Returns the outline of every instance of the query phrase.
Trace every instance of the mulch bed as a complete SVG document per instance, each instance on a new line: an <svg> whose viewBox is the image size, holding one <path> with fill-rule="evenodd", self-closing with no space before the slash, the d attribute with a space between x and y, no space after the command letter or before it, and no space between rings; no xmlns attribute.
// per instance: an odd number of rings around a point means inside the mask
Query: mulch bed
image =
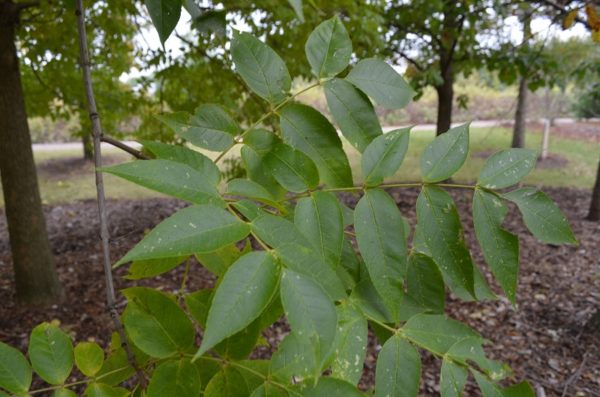
<svg viewBox="0 0 600 397"><path fill-rule="evenodd" d="M508 363L515 371L509 382L527 378L536 386L544 389L546 396L562 396L565 385L569 385L566 396L600 396L600 321L590 321L595 311L600 309L600 224L583 220L589 205L590 191L571 189L546 189L552 198L557 201L569 219L581 244L577 247L543 245L527 233L514 207L507 218L506 227L521 237L521 269L518 293L519 308L515 311L505 298L492 302L463 303L452 299L448 302L448 314L468 323L490 341L487 350L492 357ZM106 346L112 323L104 308L105 295L98 233L97 208L94 200L45 207L51 241L60 278L66 290L67 298L64 304L44 309L28 309L20 307L14 302L14 286L5 217L0 214L0 302L0 340L26 351L29 331L38 323L55 319L78 341L92 339ZM113 257L121 256L138 241L145 232L185 204L176 200L162 199L150 199L142 201L125 200L108 202ZM471 194L463 191L452 191L463 220L467 241L473 249L473 257L491 279L474 238L470 210ZM125 269L116 270L117 288L135 285L151 285L171 292L179 289L183 271L181 267L169 273L151 280L133 282L122 279ZM438 396L439 362L424 353L421 395ZM390 190L402 211L414 227L417 189ZM197 265L191 272L188 283L189 290L211 286L215 277ZM361 384L366 387L373 383L377 346L372 338ZM272 345L280 341L287 330L286 324L279 323L264 334ZM345 194L344 200L353 207L359 197ZM272 348L262 348L254 355L267 356ZM466 395L479 396L478 392L470 385ZM121 310L126 303L121 298L118 305Z"/></svg>

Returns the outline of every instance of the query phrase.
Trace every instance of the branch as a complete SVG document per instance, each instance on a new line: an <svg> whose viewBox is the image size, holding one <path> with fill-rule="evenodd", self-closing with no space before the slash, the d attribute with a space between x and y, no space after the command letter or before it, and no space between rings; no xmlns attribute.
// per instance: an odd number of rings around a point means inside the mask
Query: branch
<svg viewBox="0 0 600 397"><path fill-rule="evenodd" d="M422 72L426 69L413 58L409 57L404 51L399 51L398 54L408 62L412 64L414 66L420 71Z"/></svg>
<svg viewBox="0 0 600 397"><path fill-rule="evenodd" d="M568 13L573 10L569 10L563 6L551 0L540 0L542 4L543 3L559 11L563 14L568 14ZM588 30L592 30L592 28L588 23L588 22L581 18L577 16L576 15L575 20L575 21L584 25Z"/></svg>
<svg viewBox="0 0 600 397"><path fill-rule="evenodd" d="M567 396L568 388L569 390L570 385L576 381L579 377L584 368L586 361L588 357L587 352L583 357L582 361L579 367L576 371L576 372L571 375L565 383L562 395L560 396L564 397Z"/></svg>
<svg viewBox="0 0 600 397"><path fill-rule="evenodd" d="M141 151L135 149L116 139L109 137L103 134L100 138L101 142L104 142L114 146L130 154L139 159L144 160L149 160L150 158Z"/></svg>
<svg viewBox="0 0 600 397"><path fill-rule="evenodd" d="M116 299L112 274L109 243L108 219L107 215L103 181L103 174L98 170L102 167L101 144L102 129L97 109L92 85L91 72L84 17L83 0L77 0L76 7L76 13L78 25L80 58L83 75L83 82L85 87L88 106L88 111L92 126L96 184L100 226L100 233L103 255L103 266L105 275L107 308L112 318L131 365L136 369L138 380L144 387L146 382L145 376L137 364L132 350L127 340L125 332L115 305Z"/></svg>
<svg viewBox="0 0 600 397"><path fill-rule="evenodd" d="M16 3L15 5L17 12L19 12L28 8L36 7L40 5L39 1L32 1L30 2Z"/></svg>

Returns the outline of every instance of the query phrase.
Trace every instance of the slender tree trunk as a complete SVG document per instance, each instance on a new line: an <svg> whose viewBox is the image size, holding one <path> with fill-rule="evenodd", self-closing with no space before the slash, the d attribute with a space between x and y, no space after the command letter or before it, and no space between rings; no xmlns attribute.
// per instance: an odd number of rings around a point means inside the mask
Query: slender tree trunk
<svg viewBox="0 0 600 397"><path fill-rule="evenodd" d="M592 194L592 198L590 208L587 219L591 221L600 221L600 162L599 160L596 179L594 187Z"/></svg>
<svg viewBox="0 0 600 397"><path fill-rule="evenodd" d="M527 96L528 92L527 83L527 79L524 75L520 80L519 87L517 105L515 117L511 147L516 148L523 148L525 144L526 114L527 110Z"/></svg>
<svg viewBox="0 0 600 397"><path fill-rule="evenodd" d="M454 91L453 90L454 77L451 70L443 76L444 80L443 84L436 87L436 89L438 96L438 107L437 118L436 135L439 135L449 130L452 122L452 112Z"/></svg>
<svg viewBox="0 0 600 397"><path fill-rule="evenodd" d="M513 129L513 134L511 147L516 148L521 148L525 147L525 132L526 128L527 106L528 87L527 86L527 66L524 66L521 71L521 76L519 86L517 104ZM526 7L522 14L523 32L522 47L527 48L531 35L531 27L530 23L531 17L531 11Z"/></svg>
<svg viewBox="0 0 600 397"><path fill-rule="evenodd" d="M549 150L550 129L552 121L548 118L547 117L544 121L544 128L543 132L542 145L540 159L544 160L548 157L549 151Z"/></svg>
<svg viewBox="0 0 600 397"><path fill-rule="evenodd" d="M93 144L91 138L91 136L87 133L83 133L82 137L83 152L83 156L84 160L89 161L93 161Z"/></svg>
<svg viewBox="0 0 600 397"><path fill-rule="evenodd" d="M60 301L63 295L63 291L58 280L48 239L38 186L24 99L15 44L15 27L18 21L18 7L10 1L0 1L0 170L5 202L5 207L15 275L17 299L23 303L35 305L46 305Z"/></svg>

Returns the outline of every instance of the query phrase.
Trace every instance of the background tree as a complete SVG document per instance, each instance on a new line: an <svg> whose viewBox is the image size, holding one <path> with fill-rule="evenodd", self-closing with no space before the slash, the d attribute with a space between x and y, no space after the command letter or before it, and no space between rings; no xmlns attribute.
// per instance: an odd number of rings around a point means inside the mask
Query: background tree
<svg viewBox="0 0 600 397"><path fill-rule="evenodd" d="M37 116L68 119L76 118L79 122L80 127L76 135L81 137L84 144L84 158L92 159L92 149L90 139L91 126L85 112L84 94L80 87L79 59L74 8L73 4L51 1L44 1L34 8L29 9L22 25L18 32L19 48L22 65L22 77L29 117ZM95 22L89 29L88 35L94 43L92 56L94 72L94 82L98 92L98 104L107 133L119 135L118 131L138 113L143 105L145 96L135 92L131 86L120 81L118 77L137 66L136 57L140 55L133 38L138 31L137 20L144 17L137 8L135 2L106 0L95 2L94 7L90 7L90 16Z"/></svg>
<svg viewBox="0 0 600 397"><path fill-rule="evenodd" d="M431 0L417 0L409 2L391 2L384 7L386 38L386 53L396 61L404 60L408 62L407 75L417 92L430 85L436 90L438 98L437 124L436 131L438 135L448 130L452 121L452 109L454 98L454 84L457 74L467 74L482 67L492 48L498 45L499 38L496 33L507 11L507 3L495 0L463 1ZM490 37L496 37L496 40L485 40Z"/></svg>
<svg viewBox="0 0 600 397"><path fill-rule="evenodd" d="M17 294L18 299L28 304L47 304L59 301L64 294L58 280L46 231L46 225L42 209L27 119L27 115L17 53L17 31L22 13L29 5L24 3L15 3L10 0L1 0L0 5L0 168L11 247Z"/></svg>
<svg viewBox="0 0 600 397"><path fill-rule="evenodd" d="M563 21L563 25L565 29L569 28L575 23L583 24L591 33L591 37L595 42L600 43L600 19L597 5L591 2L575 0L571 1L556 2L548 0L541 0L540 2L552 8ZM594 221L600 221L600 161L599 163L597 174L587 219ZM600 63L594 62L582 69L581 73L594 73L600 77ZM600 317L600 310L596 313Z"/></svg>
<svg viewBox="0 0 600 397"><path fill-rule="evenodd" d="M231 70L231 59L228 50L234 34L234 26L240 26L263 39L283 56L289 59L303 59L304 44L313 27L323 20L338 14L353 38L353 50L357 57L376 54L382 49L382 38L377 29L383 21L380 13L382 9L379 3L353 0L313 1L295 8L278 0L256 0L249 2L226 1L214 1L185 3L184 8L191 17L191 29L185 33L174 32L169 40L180 40L179 54L161 48L151 49L144 55L143 68L147 70L154 69L154 73L138 81L148 89L156 85L156 93L151 110L163 110L192 111L201 104L215 102L217 98L239 122L246 123L267 110L264 103L246 88L239 76ZM155 138L159 133L163 140L175 140L175 136L148 112L139 133L142 138ZM314 77L306 60L289 64L290 73L309 82ZM185 12L176 19L188 18ZM170 25L173 29L177 21L171 21Z"/></svg>

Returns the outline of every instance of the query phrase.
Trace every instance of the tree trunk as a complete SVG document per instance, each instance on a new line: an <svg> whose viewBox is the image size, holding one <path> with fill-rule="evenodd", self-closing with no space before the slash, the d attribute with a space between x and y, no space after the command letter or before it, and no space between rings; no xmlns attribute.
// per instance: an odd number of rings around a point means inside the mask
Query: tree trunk
<svg viewBox="0 0 600 397"><path fill-rule="evenodd" d="M544 126L542 142L542 146L540 158L544 160L548 157L549 151L549 143L550 133L551 121L548 117L544 121Z"/></svg>
<svg viewBox="0 0 600 397"><path fill-rule="evenodd" d="M516 148L523 148L525 145L526 112L526 104L528 91L527 84L527 78L523 76L520 81L519 86L517 106L515 114L515 117L511 147Z"/></svg>
<svg viewBox="0 0 600 397"><path fill-rule="evenodd" d="M454 94L453 89L454 77L450 69L449 73L445 73L443 84L435 87L438 95L438 107L437 118L436 135L439 135L447 131L451 128L452 118L453 96Z"/></svg>
<svg viewBox="0 0 600 397"><path fill-rule="evenodd" d="M83 150L83 154L84 160L89 161L93 161L93 146L92 142L91 137L88 133L83 133L82 137L81 135L82 140Z"/></svg>
<svg viewBox="0 0 600 397"><path fill-rule="evenodd" d="M16 285L17 299L23 303L35 305L45 305L59 302L63 296L63 291L58 279L48 239L38 186L24 99L15 44L15 28L18 21L18 7L11 2L0 1L0 169Z"/></svg>
<svg viewBox="0 0 600 397"><path fill-rule="evenodd" d="M594 187L592 194L592 198L590 208L587 219L591 221L600 221L600 161L599 161L596 179Z"/></svg>
<svg viewBox="0 0 600 397"><path fill-rule="evenodd" d="M513 134L511 146L513 148L521 148L525 147L525 137L528 89L527 84L527 75L528 73L527 66L523 66L523 70L520 70L521 76L519 84L518 97L513 130ZM528 43L531 37L531 26L530 22L531 18L531 11L526 6L521 17L523 25L523 38L521 44L523 48L528 48Z"/></svg>

